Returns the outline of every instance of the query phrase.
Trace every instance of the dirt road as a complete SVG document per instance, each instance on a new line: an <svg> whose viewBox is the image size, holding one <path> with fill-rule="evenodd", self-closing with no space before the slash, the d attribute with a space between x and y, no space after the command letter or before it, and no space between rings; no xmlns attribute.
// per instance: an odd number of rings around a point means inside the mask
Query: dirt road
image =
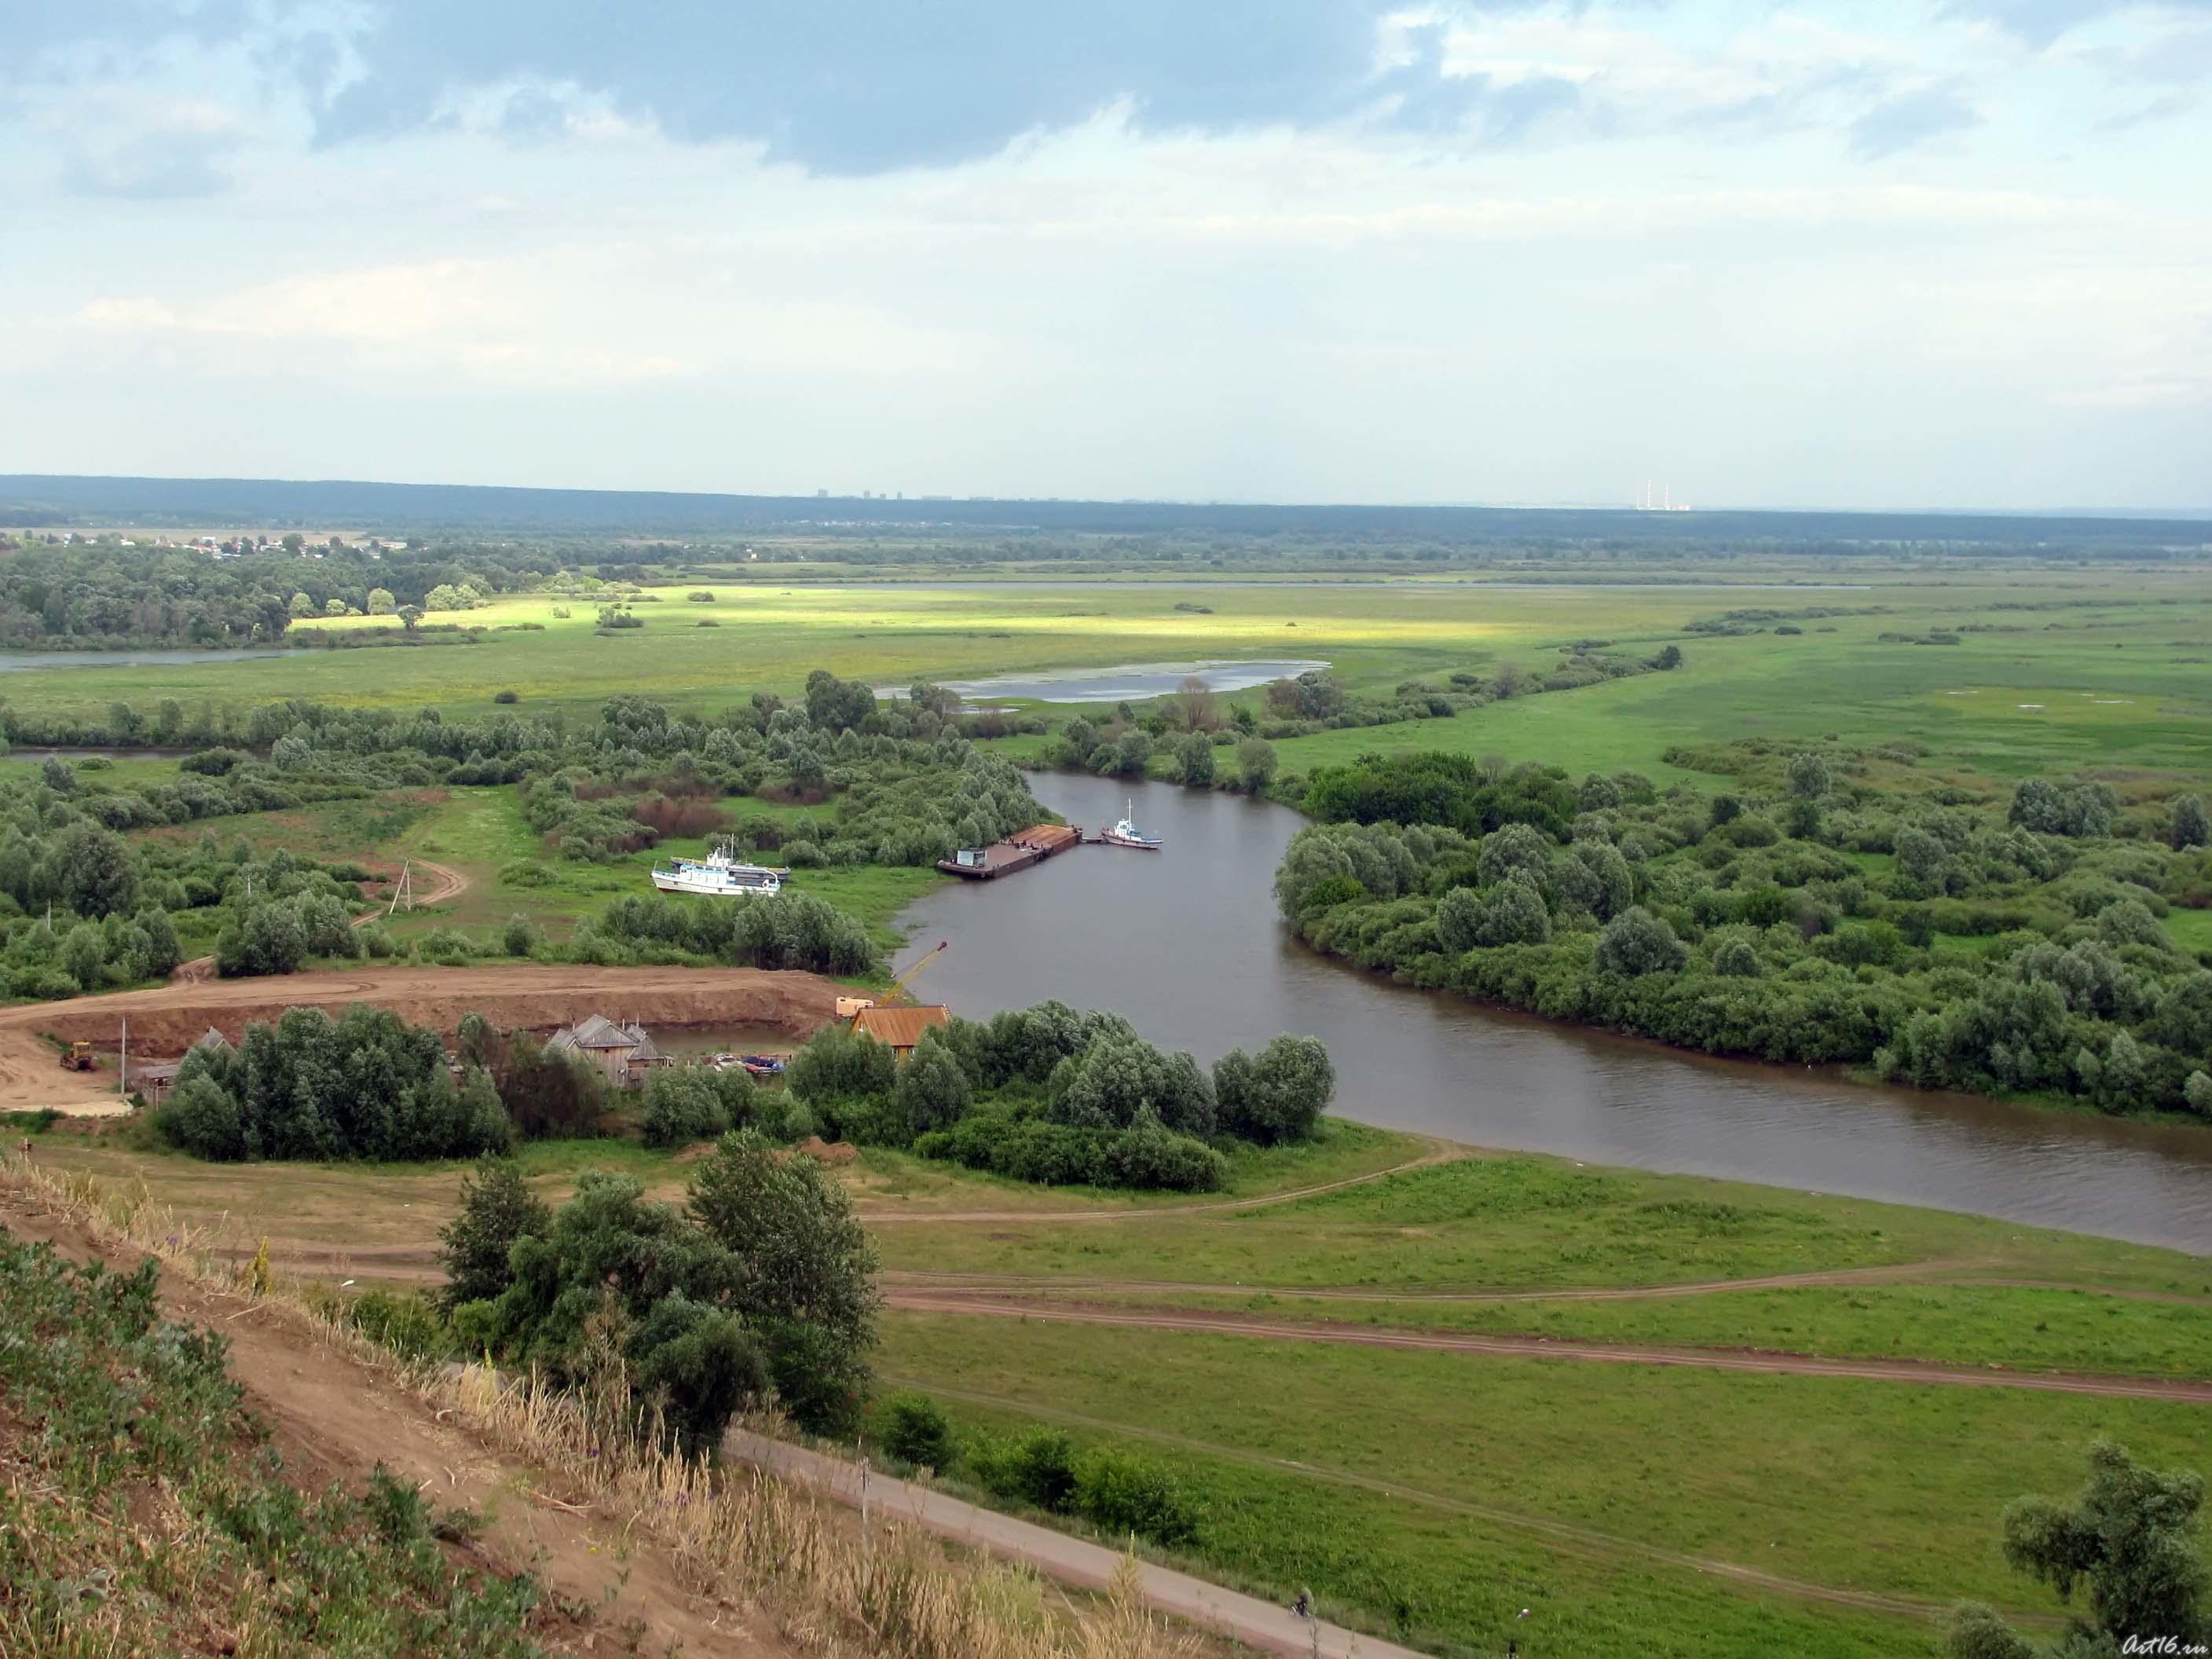
<svg viewBox="0 0 2212 1659"><path fill-rule="evenodd" d="M335 1011L356 1001L391 1009L411 1023L451 1032L464 1012L478 1011L498 1024L547 1030L596 1012L646 1020L655 1028L730 1024L769 1025L800 1036L834 1017L837 986L813 974L736 969L612 968L531 963L451 969L371 963L342 971L201 981L0 1009L0 1110L34 1109L49 1104L68 1112L110 1106L116 1092L114 1072L64 1073L40 1034L90 1041L112 1055L127 1016L133 1054L176 1056L211 1025L235 1042L248 1022L274 1019L288 1006L318 1006Z"/></svg>
<svg viewBox="0 0 2212 1659"><path fill-rule="evenodd" d="M913 1483L872 1473L866 1479L869 1513L895 1515L948 1539L1033 1565L1054 1578L1085 1588L1103 1590L1111 1581L1123 1558L1114 1550L969 1504ZM1302 1659L1315 1654L1335 1659L1421 1659L1415 1651L1387 1641L1299 1618L1288 1609L1156 1565L1139 1564L1143 1597L1154 1608L1264 1652ZM861 1502L859 1465L735 1430L724 1441L725 1452L855 1507Z"/></svg>
<svg viewBox="0 0 2212 1659"><path fill-rule="evenodd" d="M885 1295L888 1306L906 1311L1240 1336L1263 1340L1485 1355L1959 1386L2014 1389L2212 1406L2212 1382L2102 1376L1972 1368L1905 1360L1832 1359L1765 1351L1658 1347L1532 1337L1474 1336L1318 1322L1292 1322L1206 1310L1095 1306L1040 1298L988 1297L893 1289Z"/></svg>
<svg viewBox="0 0 2212 1659"><path fill-rule="evenodd" d="M467 877L450 867L420 860L415 860L430 884L428 889L414 895L414 903L427 907L444 902L465 892L470 884ZM205 955L179 964L171 975L172 984L191 984L215 977L216 957ZM352 918L349 925L356 929L384 918L388 912L380 905Z"/></svg>
<svg viewBox="0 0 2212 1659"><path fill-rule="evenodd" d="M880 1205L860 1206L860 1218L872 1223L912 1224L1135 1221L1242 1212L1275 1206L1376 1182L1437 1164L1484 1155L1476 1149L1439 1139L1429 1142L1429 1150L1419 1158L1354 1176L1242 1199L1060 1211L1024 1210L910 1211Z"/></svg>

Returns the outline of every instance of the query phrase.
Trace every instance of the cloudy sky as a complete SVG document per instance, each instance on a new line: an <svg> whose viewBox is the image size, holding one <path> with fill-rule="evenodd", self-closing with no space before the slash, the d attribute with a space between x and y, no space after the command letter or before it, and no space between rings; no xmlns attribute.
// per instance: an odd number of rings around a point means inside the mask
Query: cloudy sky
<svg viewBox="0 0 2212 1659"><path fill-rule="evenodd" d="M5 0L0 46L13 94L0 110L0 470L358 478L599 487L1346 501L1627 502L1647 477L1701 505L2212 507L2212 0L1929 0L1929 3L1377 3L1376 0Z"/></svg>

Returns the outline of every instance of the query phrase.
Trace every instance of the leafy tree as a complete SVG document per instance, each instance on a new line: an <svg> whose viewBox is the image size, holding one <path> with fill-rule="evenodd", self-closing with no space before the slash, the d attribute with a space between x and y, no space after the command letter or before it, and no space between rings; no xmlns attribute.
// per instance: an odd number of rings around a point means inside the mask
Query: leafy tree
<svg viewBox="0 0 2212 1659"><path fill-rule="evenodd" d="M2205 846L2212 840L2212 823L2208 823L2208 815L2203 800L2196 794L2184 794L2173 801L2168 835L2169 846L2179 852Z"/></svg>
<svg viewBox="0 0 2212 1659"><path fill-rule="evenodd" d="M1548 871L1551 860L1551 843L1540 831L1523 823L1509 823L1482 838L1478 868L1481 881L1486 885L1501 881L1513 872L1519 871L1540 883Z"/></svg>
<svg viewBox="0 0 2212 1659"><path fill-rule="evenodd" d="M1793 795L1808 800L1816 800L1827 794L1832 786L1830 769L1825 758L1816 751L1802 750L1792 756L1787 769L1789 787Z"/></svg>
<svg viewBox="0 0 2212 1659"><path fill-rule="evenodd" d="M823 1028L797 1051L787 1066L784 1087L794 1098L811 1103L838 1098L889 1097L896 1082L896 1060L890 1048L841 1024Z"/></svg>
<svg viewBox="0 0 2212 1659"><path fill-rule="evenodd" d="M1687 951L1667 921L1635 905L1609 921L1601 934L1596 954L1596 964L1605 971L1632 976L1675 970L1686 960Z"/></svg>
<svg viewBox="0 0 2212 1659"><path fill-rule="evenodd" d="M1062 734L1078 763L1088 764L1098 744L1099 736L1096 727L1087 720L1079 716L1070 720Z"/></svg>
<svg viewBox="0 0 2212 1659"><path fill-rule="evenodd" d="M517 1165L510 1159L486 1155L461 1182L459 1212L441 1231L441 1253L447 1280L441 1294L448 1308L499 1297L514 1280L509 1258L514 1241L526 1236L544 1238L550 1230L553 1212L526 1185Z"/></svg>
<svg viewBox="0 0 2212 1659"><path fill-rule="evenodd" d="M1211 787L1215 778L1215 760L1214 745L1206 732L1194 731L1184 736L1176 745L1175 758L1179 779L1188 787Z"/></svg>
<svg viewBox="0 0 2212 1659"><path fill-rule="evenodd" d="M137 868L128 843L111 830L82 821L68 827L53 841L46 860L50 887L56 898L82 917L96 920L110 915L128 913L137 902L139 884Z"/></svg>
<svg viewBox="0 0 2212 1659"><path fill-rule="evenodd" d="M973 1099L969 1080L960 1062L938 1030L926 1030L914 1052L899 1069L891 1097L900 1119L909 1136L947 1127L966 1114Z"/></svg>
<svg viewBox="0 0 2212 1659"><path fill-rule="evenodd" d="M2077 1586L2086 1586L2088 1620L2074 1619L2071 1636L2057 1654L2118 1654L2128 1640L2171 1641L2180 1652L2212 1637L2205 1605L2208 1571L2194 1528L2204 1497L2203 1476L2191 1471L2157 1472L2137 1463L2117 1443L2100 1438L2089 1449L2089 1475L2071 1508L2039 1498L2017 1499L2003 1514L2004 1553L2012 1568L2040 1582L2069 1602ZM2037 1650L2006 1629L1990 1609L1973 1605L1959 1610L1949 1643L1954 1659L2008 1659Z"/></svg>
<svg viewBox="0 0 2212 1659"><path fill-rule="evenodd" d="M308 617L316 614L316 607L311 597L303 592L295 592L290 598L288 608L290 616L295 618Z"/></svg>
<svg viewBox="0 0 2212 1659"><path fill-rule="evenodd" d="M84 991L97 990L102 981L106 963L106 940L100 928L90 922L79 923L64 938L61 951L61 967Z"/></svg>
<svg viewBox="0 0 2212 1659"><path fill-rule="evenodd" d="M1238 743L1236 752L1240 785L1247 793L1260 793L1273 781L1278 769L1278 757L1273 744L1257 736L1248 736ZM1240 706L1237 713L1246 715L1250 711Z"/></svg>
<svg viewBox="0 0 2212 1659"><path fill-rule="evenodd" d="M734 1258L728 1303L757 1336L779 1395L800 1424L817 1432L844 1428L854 1421L866 1386L879 1300L872 1281L878 1258L843 1188L813 1158L780 1156L758 1135L744 1131L724 1139L693 1176L685 1212L707 1236Z"/></svg>
<svg viewBox="0 0 2212 1659"><path fill-rule="evenodd" d="M1551 918L1537 881L1525 871L1515 870L1487 894L1478 925L1476 944L1485 946L1543 944L1551 938Z"/></svg>
<svg viewBox="0 0 2212 1659"><path fill-rule="evenodd" d="M379 616L393 614L397 607L396 597L390 589L379 586L371 589L367 597L367 611L368 614Z"/></svg>
<svg viewBox="0 0 2212 1659"><path fill-rule="evenodd" d="M1661 671L1671 671L1681 665L1685 660L1684 654L1678 646L1671 643L1662 647L1652 660L1652 667Z"/></svg>
<svg viewBox="0 0 2212 1659"><path fill-rule="evenodd" d="M1079 1127L1129 1129L1147 1112L1169 1129L1204 1137L1214 1132L1217 1106L1211 1081L1187 1052L1168 1055L1132 1033L1103 1036L1054 1070L1050 1085L1050 1115L1054 1121Z"/></svg>
<svg viewBox="0 0 2212 1659"><path fill-rule="evenodd" d="M771 1379L767 1364L743 1321L728 1310L696 1301L679 1289L652 1304L627 1344L633 1378L643 1406L657 1414L661 1427L677 1448L696 1457L717 1449L731 1419L749 1403L765 1395Z"/></svg>
<svg viewBox="0 0 2212 1659"><path fill-rule="evenodd" d="M641 1130L647 1145L664 1148L684 1146L717 1137L732 1127L726 1109L709 1073L698 1066L664 1066L654 1069L647 1080Z"/></svg>
<svg viewBox="0 0 2212 1659"><path fill-rule="evenodd" d="M1739 978L1757 978L1761 972L1760 964L1756 951L1749 940L1739 934L1723 939L1712 953L1713 971L1723 977Z"/></svg>
<svg viewBox="0 0 2212 1659"><path fill-rule="evenodd" d="M1285 1035L1274 1038L1255 1060L1236 1049L1223 1056L1212 1071L1221 1130L1264 1146L1309 1139L1334 1091L1334 1071L1327 1050L1317 1038Z"/></svg>

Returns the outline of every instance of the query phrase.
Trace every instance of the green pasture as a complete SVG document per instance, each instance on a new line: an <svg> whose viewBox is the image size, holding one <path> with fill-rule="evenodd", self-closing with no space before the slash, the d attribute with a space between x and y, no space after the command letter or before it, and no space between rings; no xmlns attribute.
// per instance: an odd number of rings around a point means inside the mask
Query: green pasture
<svg viewBox="0 0 2212 1659"><path fill-rule="evenodd" d="M2070 1492L2089 1441L2111 1434L2153 1462L2203 1467L2205 1407L2042 1392L1390 1350L1230 1335L892 1312L882 1370L940 1396L968 1431L1011 1432L1039 1422L1152 1447L1209 1501L1201 1558L1273 1595L1308 1584L1377 1631L1409 1630L1443 1650L1495 1653L1522 1605L1540 1608L1556 1651L1599 1651L1635 1630L1638 1652L1934 1653L1936 1622L1840 1607L1780 1589L1737 1585L1651 1550L1724 1562L1838 1590L1916 1597L1935 1608L1974 1596L2034 1618L2057 1605L2003 1566L1997 1517L2014 1496ZM1538 1157L1478 1155L1249 1208L1163 1205L1136 1225L1071 1225L994 1211L989 1219L875 1229L886 1266L908 1273L1017 1276L1024 1294L1103 1305L1222 1308L1268 1317L1680 1347L1763 1350L2200 1378L2212 1372L2212 1266L2199 1257L1958 1214ZM1871 1278L1621 1301L1577 1299L1568 1291L1867 1270ZM1530 1293L1528 1302L1446 1301L1483 1291ZM1309 1186L1290 1164L1276 1173L1277 1191Z"/></svg>
<svg viewBox="0 0 2212 1659"><path fill-rule="evenodd" d="M1529 1591L1497 1599L1545 1607L1548 1619L1629 1620L1656 1578L1680 1588L1717 1582L1691 1567L1650 1564L1631 1546L1680 1552L1838 1589L1910 1595L1937 1606L1967 1596L2036 1614L2057 1611L2054 1600L2007 1571L1997 1518L2013 1497L2072 1490L2089 1442L2109 1434L2160 1466L2203 1462L2204 1407L1893 1382L1308 1346L1255 1338L896 1313L887 1318L883 1369L903 1380L1085 1417L1134 1437L1170 1436L1185 1480L1207 1480L1194 1459L1274 1458L1285 1492L1255 1516L1249 1488L1214 1495L1220 1518L1202 1537L1202 1550L1285 1591L1301 1583L1387 1618L1392 1587L1429 1608L1431 1629L1472 1644L1507 1631L1481 1561L1500 1533L1515 1532L1540 1562ZM1451 1504L1474 1504L1617 1540L1611 1573L1577 1584L1568 1602L1557 1550L1540 1532L1455 1514ZM1758 1652L1707 1628L1649 1629L1635 1651ZM1825 1629L1850 1624L1834 1611L1777 1590L1737 1592L1762 1613L1786 1609ZM1932 1651L1934 1628L1899 1622L1883 1652ZM1346 1491L1346 1478L1395 1488L1382 1505ZM1554 1636L1556 1651L1604 1651ZM1764 1651L1821 1651L1808 1638Z"/></svg>
<svg viewBox="0 0 2212 1659"><path fill-rule="evenodd" d="M495 693L514 691L520 713L585 714L609 696L638 692L690 712L716 712L757 688L794 693L815 666L881 684L1148 662L1293 657L1326 659L1355 690L1384 695L1401 683L1546 665L1577 641L1640 655L1676 642L1688 658L1682 670L1495 703L1451 720L1330 732L1281 744L1283 765L1295 772L1366 752L1428 747L1674 777L1658 757L1671 744L1764 736L1794 743L1923 744L1935 752L1923 764L2011 777L2037 769L2203 773L2212 683L2202 641L2212 637L2212 579L2147 569L2100 592L2072 571L1983 573L1851 589L1601 586L1515 587L1468 581L1400 581L1316 586L1192 584L848 586L722 582L712 605L689 602L686 585L652 589L638 629L599 634L594 602L524 595L429 620L489 629L479 643L313 651L290 657L197 664L59 668L9 677L0 695L23 712L98 718L116 701L244 706L289 696L386 708L435 707L451 717L490 714ZM1792 621L1803 633L1715 636L1683 631L1692 621L1747 607L1851 613ZM1883 641L1882 633L1920 636L1954 632L1954 646ZM319 623L336 632L391 623L366 617ZM1044 703L1048 714L1097 714L1097 705Z"/></svg>

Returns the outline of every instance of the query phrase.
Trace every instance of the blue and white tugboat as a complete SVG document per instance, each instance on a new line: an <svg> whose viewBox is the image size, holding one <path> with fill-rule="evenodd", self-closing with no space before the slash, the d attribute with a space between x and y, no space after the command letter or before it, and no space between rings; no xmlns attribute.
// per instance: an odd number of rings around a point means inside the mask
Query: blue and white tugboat
<svg viewBox="0 0 2212 1659"><path fill-rule="evenodd" d="M1161 850L1164 843L1160 838L1143 835L1133 822L1133 801L1125 801L1125 817L1110 829L1100 832L1097 839L1103 844L1140 850Z"/></svg>
<svg viewBox="0 0 2212 1659"><path fill-rule="evenodd" d="M714 896L772 896L779 892L787 870L738 861L732 843L723 842L703 860L677 857L670 866L656 866L651 875L658 890Z"/></svg>

